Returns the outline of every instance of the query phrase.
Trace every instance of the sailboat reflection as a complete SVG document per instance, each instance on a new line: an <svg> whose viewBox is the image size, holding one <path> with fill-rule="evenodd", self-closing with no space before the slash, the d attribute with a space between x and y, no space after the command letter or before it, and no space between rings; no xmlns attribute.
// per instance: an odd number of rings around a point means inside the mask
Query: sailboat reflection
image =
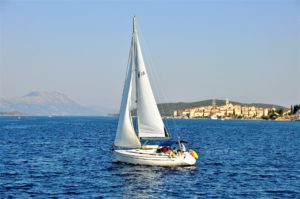
<svg viewBox="0 0 300 199"><path fill-rule="evenodd" d="M118 180L122 181L122 185L119 191L127 198L133 197L134 198L157 198L161 197L162 190L166 189L166 184L170 184L170 179L173 185L177 183L182 183L182 181L177 179L189 175L191 171L195 171L197 169L195 166L187 167L177 167L171 168L161 167L157 167L138 165L130 165L122 163L115 163L114 166L116 170L114 172Z"/></svg>

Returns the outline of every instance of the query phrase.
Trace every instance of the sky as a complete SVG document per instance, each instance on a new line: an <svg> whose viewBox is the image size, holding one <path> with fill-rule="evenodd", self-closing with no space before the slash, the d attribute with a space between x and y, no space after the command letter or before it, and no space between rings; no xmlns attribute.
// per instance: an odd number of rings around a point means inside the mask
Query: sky
<svg viewBox="0 0 300 199"><path fill-rule="evenodd" d="M277 104L287 106L300 103L300 0L255 0L169 1L85 1L77 0L15 1L1 0L0 5L0 98L10 98L22 96L31 91L57 91L65 94L79 103L90 106L96 106L113 110L119 109L129 52L132 28L132 17L136 14L142 48L151 83L158 102L189 102L214 98L225 99L247 103L256 102Z"/></svg>

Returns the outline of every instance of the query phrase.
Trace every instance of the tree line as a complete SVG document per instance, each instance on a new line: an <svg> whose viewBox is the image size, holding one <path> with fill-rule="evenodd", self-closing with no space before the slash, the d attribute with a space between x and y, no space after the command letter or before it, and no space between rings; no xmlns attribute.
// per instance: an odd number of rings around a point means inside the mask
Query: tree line
<svg viewBox="0 0 300 199"><path fill-rule="evenodd" d="M300 104L298 105L293 105L295 106L291 105L291 114L296 114L296 113L300 108Z"/></svg>

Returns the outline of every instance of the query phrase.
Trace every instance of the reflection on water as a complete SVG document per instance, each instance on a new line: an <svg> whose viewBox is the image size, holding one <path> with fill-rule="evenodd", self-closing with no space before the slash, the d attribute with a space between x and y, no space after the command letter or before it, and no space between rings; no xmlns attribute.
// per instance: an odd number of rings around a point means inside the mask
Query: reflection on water
<svg viewBox="0 0 300 199"><path fill-rule="evenodd" d="M175 196L177 192L176 189L174 191L174 187L180 186L181 183L186 183L187 178L191 173L196 171L196 166L171 168L165 167L158 167L148 166L134 165L122 163L114 163L115 175L118 179L120 178L124 182L121 189L123 196L137 198L157 198L161 197L161 191L170 185L170 190L166 190L166 192L175 191ZM179 180L174 180L174 179L178 178ZM176 181L179 183L176 185Z"/></svg>
<svg viewBox="0 0 300 199"><path fill-rule="evenodd" d="M144 166L136 166L124 164L118 164L117 169L117 173L116 175L122 178L123 178L124 182L125 182L122 189L123 194L129 196L133 197L142 198L158 197L157 193L155 193L155 190L162 185L163 182L159 179L163 173L161 170L150 167Z"/></svg>

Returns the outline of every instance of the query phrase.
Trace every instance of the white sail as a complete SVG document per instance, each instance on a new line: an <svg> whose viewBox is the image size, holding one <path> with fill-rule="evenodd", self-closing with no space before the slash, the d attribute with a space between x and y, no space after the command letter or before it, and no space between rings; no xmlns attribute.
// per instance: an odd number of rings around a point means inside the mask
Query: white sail
<svg viewBox="0 0 300 199"><path fill-rule="evenodd" d="M135 21L134 24L133 32L134 44L134 57L136 73L137 107L138 127L139 137L143 138L144 136L149 138L154 137L165 137L165 130L163 122L154 97L148 77L143 58L139 42L138 35L135 29Z"/></svg>
<svg viewBox="0 0 300 199"><path fill-rule="evenodd" d="M122 100L120 109L118 125L115 139L114 144L114 145L119 147L140 148L141 144L136 134L133 126L132 121L130 110L132 88L132 86L133 62L133 48L134 50L133 45L134 40L132 38L131 47L128 69L126 76L125 84L123 90Z"/></svg>

